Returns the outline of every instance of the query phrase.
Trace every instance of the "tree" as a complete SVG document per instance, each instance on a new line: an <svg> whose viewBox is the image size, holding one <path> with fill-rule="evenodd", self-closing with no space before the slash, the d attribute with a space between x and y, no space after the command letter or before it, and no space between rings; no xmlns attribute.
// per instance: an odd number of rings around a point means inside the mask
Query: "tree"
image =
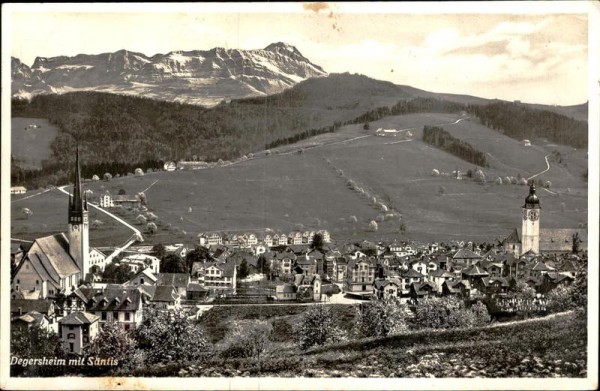
<svg viewBox="0 0 600 391"><path fill-rule="evenodd" d="M140 201L141 205L147 206L147 198L144 192L138 192L136 196Z"/></svg>
<svg viewBox="0 0 600 391"><path fill-rule="evenodd" d="M118 192L119 195L124 195L126 194L126 190L124 188L120 188Z"/></svg>
<svg viewBox="0 0 600 391"><path fill-rule="evenodd" d="M320 250L322 249L324 245L324 241L323 236L321 233L315 233L313 236L311 245L310 246L311 249L316 249Z"/></svg>
<svg viewBox="0 0 600 391"><path fill-rule="evenodd" d="M260 361L260 356L268 351L272 344L269 339L270 335L272 334L273 328L267 321L257 320L244 320L235 322L225 337L223 343L222 355L227 358L231 357L236 358L254 358Z"/></svg>
<svg viewBox="0 0 600 391"><path fill-rule="evenodd" d="M441 195L445 194L446 190L447 189L443 186L440 186L439 190L438 190L440 195Z"/></svg>
<svg viewBox="0 0 600 391"><path fill-rule="evenodd" d="M356 323L354 327L354 331L360 338L379 337L391 335L403 332L408 330L408 325L406 321L406 313L407 309L404 305L400 304L399 300L394 298L390 298L383 300L377 300L367 303L361 304L357 309Z"/></svg>
<svg viewBox="0 0 600 391"><path fill-rule="evenodd" d="M144 174L143 170L140 168L136 168L135 171L135 176L143 176Z"/></svg>
<svg viewBox="0 0 600 391"><path fill-rule="evenodd" d="M261 272L259 273L269 275L271 274L271 270L269 260L268 262L263 253L258 257L257 264L257 269Z"/></svg>
<svg viewBox="0 0 600 391"><path fill-rule="evenodd" d="M371 221L368 227L368 231L374 232L378 230L378 225L376 221L372 220Z"/></svg>
<svg viewBox="0 0 600 391"><path fill-rule="evenodd" d="M480 302L476 303L472 308L466 308L463 301L453 296L446 297L429 297L418 302L413 322L415 326L426 328L441 329L461 327L472 327L487 324L490 320L489 314L485 305Z"/></svg>
<svg viewBox="0 0 600 391"><path fill-rule="evenodd" d="M92 221L91 226L93 229L97 229L98 228L102 225L105 224L100 220L97 219Z"/></svg>
<svg viewBox="0 0 600 391"><path fill-rule="evenodd" d="M103 176L103 179L106 181L110 181L112 179L112 175L111 174L107 172L107 174L106 172Z"/></svg>
<svg viewBox="0 0 600 391"><path fill-rule="evenodd" d="M109 263L105 268L102 274L102 279L104 282L120 284L125 282L131 279L134 274L131 270L128 265L124 264L118 265L114 263Z"/></svg>
<svg viewBox="0 0 600 391"><path fill-rule="evenodd" d="M212 347L205 337L201 325L189 319L183 311L163 311L151 309L146 309L143 318L143 323L135 330L135 338L139 349L145 352L145 360L147 364L198 361L208 356L212 352Z"/></svg>
<svg viewBox="0 0 600 391"><path fill-rule="evenodd" d="M99 181L99 179L98 175L93 175L92 177L92 181Z"/></svg>
<svg viewBox="0 0 600 391"><path fill-rule="evenodd" d="M142 215L138 215L136 218L136 221L138 225L142 225L147 223L147 219L146 217Z"/></svg>
<svg viewBox="0 0 600 391"><path fill-rule="evenodd" d="M241 262L239 267L238 278L242 279L246 278L249 274L249 270L247 261L244 258Z"/></svg>
<svg viewBox="0 0 600 391"><path fill-rule="evenodd" d="M146 227L146 231L151 234L153 234L157 232L158 231L158 227L157 227L156 223L152 222L149 222Z"/></svg>
<svg viewBox="0 0 600 391"><path fill-rule="evenodd" d="M547 303L547 307L549 311L554 312L560 312L569 310L574 307L573 298L573 287L567 287L560 285L555 288L549 291L546 295Z"/></svg>
<svg viewBox="0 0 600 391"><path fill-rule="evenodd" d="M206 247L197 246L191 251L187 252L185 259L185 262L187 266L190 273L194 262L207 262L214 261L209 251Z"/></svg>
<svg viewBox="0 0 600 391"><path fill-rule="evenodd" d="M325 345L342 341L346 339L345 332L336 325L331 307L320 305L316 305L304 312L293 328L293 337L301 349L306 349L313 346Z"/></svg>
<svg viewBox="0 0 600 391"><path fill-rule="evenodd" d="M161 272L166 273L189 273L188 268L185 261L178 255L173 253L168 253L165 257L161 259L160 268Z"/></svg>
<svg viewBox="0 0 600 391"><path fill-rule="evenodd" d="M580 244L581 246L582 241L579 236L579 233L577 232L572 235L572 252L576 254L579 253L580 249Z"/></svg>
<svg viewBox="0 0 600 391"><path fill-rule="evenodd" d="M118 360L119 365L126 365L131 360L136 348L134 339L132 333L125 331L120 327L118 322L106 322L101 328L95 339L92 342L88 349L88 353L93 356L104 357L110 357Z"/></svg>
<svg viewBox="0 0 600 391"><path fill-rule="evenodd" d="M10 326L10 356L31 359L49 357L60 359L64 358L65 355L61 341L56 333L35 326L29 327L18 327ZM65 370L62 367L57 369L50 366L45 366L23 367L18 365L11 368L11 376L19 375L32 376L49 375L58 376ZM32 371L32 375L28 375L28 371Z"/></svg>
<svg viewBox="0 0 600 391"><path fill-rule="evenodd" d="M152 252L157 258L162 259L166 256L166 250L163 244L162 243L158 243L152 247Z"/></svg>
<svg viewBox="0 0 600 391"><path fill-rule="evenodd" d="M370 124L367 122L365 122L363 126L363 130L369 130L370 128Z"/></svg>
<svg viewBox="0 0 600 391"><path fill-rule="evenodd" d="M33 215L33 212L28 208L24 207L20 209L21 214L22 214L25 219L29 219L29 217Z"/></svg>

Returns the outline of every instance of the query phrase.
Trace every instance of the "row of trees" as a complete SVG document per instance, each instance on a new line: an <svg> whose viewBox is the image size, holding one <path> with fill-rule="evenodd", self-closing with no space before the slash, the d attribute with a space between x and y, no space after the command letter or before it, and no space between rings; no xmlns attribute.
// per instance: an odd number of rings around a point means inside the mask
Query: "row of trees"
<svg viewBox="0 0 600 391"><path fill-rule="evenodd" d="M424 126L423 133L423 141L458 157L470 163L472 163L482 167L489 167L486 154L474 148L471 144L456 138L442 128L435 126Z"/></svg>
<svg viewBox="0 0 600 391"><path fill-rule="evenodd" d="M265 149L269 149L284 145L293 144L302 140L322 134L328 133L332 133L341 127L341 123L335 121L334 125L315 129L315 128L304 131L285 138L277 139L265 145Z"/></svg>

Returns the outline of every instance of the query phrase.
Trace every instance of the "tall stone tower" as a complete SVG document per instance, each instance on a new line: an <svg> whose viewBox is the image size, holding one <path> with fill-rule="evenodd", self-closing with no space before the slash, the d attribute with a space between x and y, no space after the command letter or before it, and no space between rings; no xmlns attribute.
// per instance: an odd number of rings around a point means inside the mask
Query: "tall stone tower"
<svg viewBox="0 0 600 391"><path fill-rule="evenodd" d="M539 235L540 213L541 208L539 199L536 194L536 190L533 182L530 186L530 190L523 206L523 215L521 247L521 254L522 254L530 250L536 254L539 254Z"/></svg>
<svg viewBox="0 0 600 391"><path fill-rule="evenodd" d="M79 152L77 147L76 156L75 179L72 197L69 198L68 220L69 224L68 234L69 244L69 253L76 262L81 271L81 278L84 280L89 270L89 225L88 216L87 197L82 197L81 179L79 157Z"/></svg>

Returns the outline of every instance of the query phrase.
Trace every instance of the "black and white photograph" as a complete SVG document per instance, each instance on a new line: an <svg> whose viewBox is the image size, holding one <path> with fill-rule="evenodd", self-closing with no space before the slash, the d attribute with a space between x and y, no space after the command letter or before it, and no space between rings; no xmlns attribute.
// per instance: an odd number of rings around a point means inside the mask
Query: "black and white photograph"
<svg viewBox="0 0 600 391"><path fill-rule="evenodd" d="M2 176L0 388L8 389L598 389L598 188L600 112L600 6L594 2L524 2L372 3L238 3L2 4Z"/></svg>

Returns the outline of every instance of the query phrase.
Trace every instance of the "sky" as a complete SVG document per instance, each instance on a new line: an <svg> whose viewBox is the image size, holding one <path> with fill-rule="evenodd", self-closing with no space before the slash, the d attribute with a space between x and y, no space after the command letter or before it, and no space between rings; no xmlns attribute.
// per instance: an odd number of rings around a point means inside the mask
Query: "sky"
<svg viewBox="0 0 600 391"><path fill-rule="evenodd" d="M281 41L293 45L306 57L329 73L350 72L436 92L456 93L534 103L566 105L584 103L588 98L588 16L584 13L572 13L574 6L558 13L544 11L542 6L524 8L518 13L520 4L502 8L470 4L464 13L432 2L420 8L405 4L394 5L373 3L349 4L327 3L274 4L147 5L91 7L69 5L51 10L38 5L14 11L10 17L11 55L31 66L35 57L72 56L82 53L94 54L125 49L150 55L179 50L207 50L214 47L249 49L263 48L273 42Z"/></svg>

